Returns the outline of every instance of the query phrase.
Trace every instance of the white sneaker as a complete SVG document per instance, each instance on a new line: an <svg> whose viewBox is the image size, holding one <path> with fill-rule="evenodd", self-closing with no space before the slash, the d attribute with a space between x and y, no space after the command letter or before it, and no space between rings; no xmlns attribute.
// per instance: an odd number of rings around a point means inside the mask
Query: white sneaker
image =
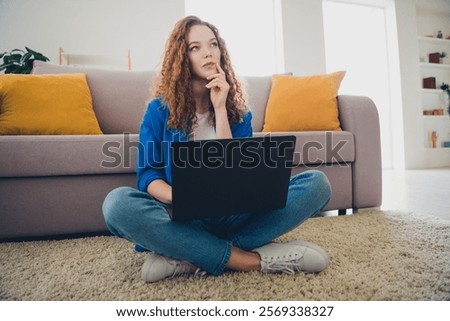
<svg viewBox="0 0 450 321"><path fill-rule="evenodd" d="M200 270L200 269L188 262L172 259L159 255L152 252L147 255L147 257L141 269L141 277L144 281L149 282L154 282L168 278L172 278L178 275L188 275L190 274L203 276L206 272Z"/></svg>
<svg viewBox="0 0 450 321"><path fill-rule="evenodd" d="M261 258L261 272L266 273L282 273L293 274L300 271L304 272L315 273L320 272L328 266L330 261L328 256L324 250L317 245L304 241L293 241L286 243L270 243L254 250L253 251L258 253Z"/></svg>

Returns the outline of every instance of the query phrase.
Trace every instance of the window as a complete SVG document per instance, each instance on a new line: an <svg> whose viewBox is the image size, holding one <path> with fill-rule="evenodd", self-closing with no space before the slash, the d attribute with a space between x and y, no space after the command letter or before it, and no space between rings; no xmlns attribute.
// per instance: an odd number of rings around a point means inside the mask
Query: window
<svg viewBox="0 0 450 321"><path fill-rule="evenodd" d="M331 72L345 69L347 73L340 88L340 94L361 95L370 97L377 106L380 118L382 154L383 158L383 168L392 168L391 119L391 105L390 76L386 30L385 8L328 1L323 1L323 11L326 57L327 72Z"/></svg>
<svg viewBox="0 0 450 321"><path fill-rule="evenodd" d="M231 56L231 60L236 72L239 76L263 76L284 71L282 44L281 15L281 9L280 0L230 0L226 1L218 0L185 0L186 15L194 15L215 25L224 39Z"/></svg>

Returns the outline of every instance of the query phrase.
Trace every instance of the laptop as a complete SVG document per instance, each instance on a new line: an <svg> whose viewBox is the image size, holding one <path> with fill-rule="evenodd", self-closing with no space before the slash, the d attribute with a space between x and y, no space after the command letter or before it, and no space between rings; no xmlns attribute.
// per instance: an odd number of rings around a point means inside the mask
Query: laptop
<svg viewBox="0 0 450 321"><path fill-rule="evenodd" d="M244 213L250 213L255 214L285 207L286 203L296 137L292 136L267 136L261 137L175 142L171 144L172 160L172 209L169 213L172 220L180 221Z"/></svg>

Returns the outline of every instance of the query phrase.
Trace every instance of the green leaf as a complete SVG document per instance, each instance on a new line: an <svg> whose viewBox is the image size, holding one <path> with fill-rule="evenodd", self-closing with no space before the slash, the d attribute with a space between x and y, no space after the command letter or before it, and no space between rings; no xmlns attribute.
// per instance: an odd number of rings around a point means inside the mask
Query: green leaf
<svg viewBox="0 0 450 321"><path fill-rule="evenodd" d="M12 54L16 52L20 53L21 55L25 54L25 51L24 51L20 49L14 49L10 51L9 54Z"/></svg>
<svg viewBox="0 0 450 321"><path fill-rule="evenodd" d="M33 68L33 64L35 60L36 59L31 59L27 61L26 66L26 70L29 72L27 72L28 74L32 72L31 71Z"/></svg>
<svg viewBox="0 0 450 321"><path fill-rule="evenodd" d="M34 55L34 56L36 60L45 61L49 61L49 59L43 55L41 54L36 54L38 55Z"/></svg>
<svg viewBox="0 0 450 321"><path fill-rule="evenodd" d="M28 52L32 53L33 54L38 53L33 50L25 46L25 48L27 51Z"/></svg>
<svg viewBox="0 0 450 321"><path fill-rule="evenodd" d="M49 61L49 59L45 56L41 54L38 53L34 55L34 56L36 60L45 61Z"/></svg>
<svg viewBox="0 0 450 321"><path fill-rule="evenodd" d="M11 68L9 67L14 66L14 63L5 63L1 65L0 68L3 68L1 69L0 70L2 70L7 68Z"/></svg>
<svg viewBox="0 0 450 321"><path fill-rule="evenodd" d="M27 47L25 47L28 52L32 53L35 58L35 59L43 61L49 61L49 59L45 56L42 54L31 49Z"/></svg>
<svg viewBox="0 0 450 321"><path fill-rule="evenodd" d="M22 65L26 63L32 56L33 54L29 52L25 54L20 60L20 64L22 64Z"/></svg>
<svg viewBox="0 0 450 321"><path fill-rule="evenodd" d="M4 61L5 63L20 62L20 60L22 56L23 55L17 54L11 54L13 55L6 56L4 57Z"/></svg>
<svg viewBox="0 0 450 321"><path fill-rule="evenodd" d="M15 65L11 65L10 67L5 70L5 74L9 74L12 73L17 74L15 73L20 73L21 68L19 66Z"/></svg>
<svg viewBox="0 0 450 321"><path fill-rule="evenodd" d="M21 72L19 73L24 74L30 74L32 69L33 68L31 68L27 66L25 68L21 69Z"/></svg>

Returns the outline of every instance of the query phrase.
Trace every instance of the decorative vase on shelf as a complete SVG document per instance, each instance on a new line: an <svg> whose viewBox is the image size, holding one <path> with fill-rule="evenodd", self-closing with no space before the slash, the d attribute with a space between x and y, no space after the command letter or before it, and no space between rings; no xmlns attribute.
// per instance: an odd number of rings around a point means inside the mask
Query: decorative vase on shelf
<svg viewBox="0 0 450 321"><path fill-rule="evenodd" d="M431 146L432 148L436 148L437 146L437 142L438 136L436 131L432 131L431 136Z"/></svg>

